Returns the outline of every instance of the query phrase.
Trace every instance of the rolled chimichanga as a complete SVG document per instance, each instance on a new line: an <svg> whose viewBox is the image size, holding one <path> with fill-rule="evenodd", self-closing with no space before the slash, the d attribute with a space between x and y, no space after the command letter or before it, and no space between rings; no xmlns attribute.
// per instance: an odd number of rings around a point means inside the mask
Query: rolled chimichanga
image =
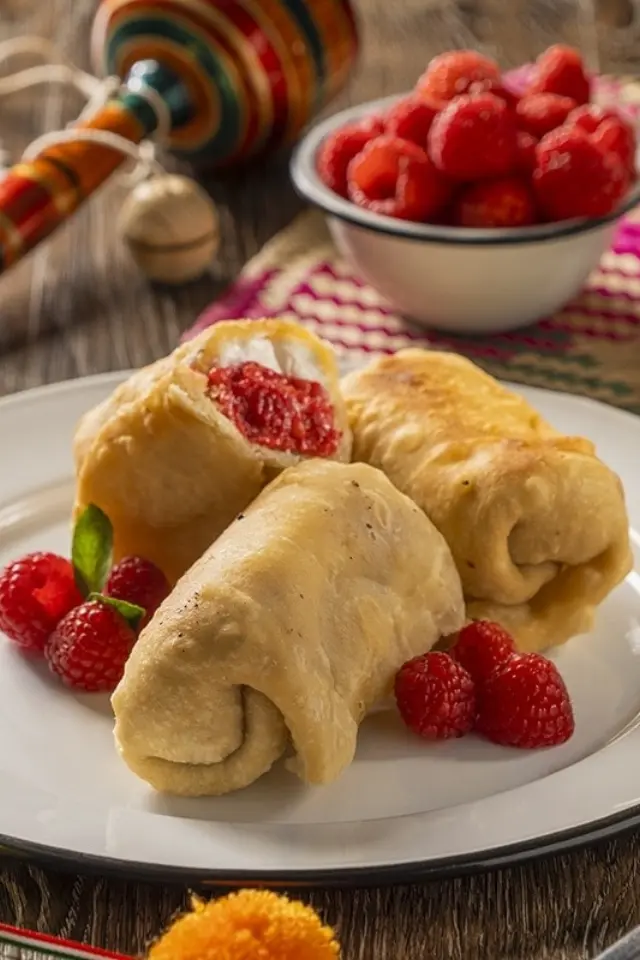
<svg viewBox="0 0 640 960"><path fill-rule="evenodd" d="M186 570L278 471L310 456L349 461L351 440L339 387L338 367L331 347L295 323L273 319L219 323L174 351L171 355L137 372L104 402L84 416L77 429L74 446L77 480L76 511L93 502L105 511L114 525L116 558L135 552L156 563L173 582Z"/></svg>
<svg viewBox="0 0 640 960"><path fill-rule="evenodd" d="M160 791L186 795L218 795L246 786L262 775L292 746L291 768L307 783L320 784L334 780L353 759L359 723L369 708L390 692L396 671L407 659L429 649L442 636L461 628L465 614L460 579L445 541L425 515L380 472L362 464L347 465L316 460L290 468L275 479L184 576L140 636L112 699L116 719L115 736L121 755L132 770Z"/></svg>
<svg viewBox="0 0 640 960"><path fill-rule="evenodd" d="M496 620L512 631L521 650L539 650L564 641L590 627L595 608L629 572L631 560L624 495L618 477L596 457L593 445L585 439L561 435L542 419L524 399L504 387L467 360L453 354L410 349L379 360L345 378L342 385L354 438L354 458L378 467L424 510L449 543L461 577L470 618Z"/></svg>

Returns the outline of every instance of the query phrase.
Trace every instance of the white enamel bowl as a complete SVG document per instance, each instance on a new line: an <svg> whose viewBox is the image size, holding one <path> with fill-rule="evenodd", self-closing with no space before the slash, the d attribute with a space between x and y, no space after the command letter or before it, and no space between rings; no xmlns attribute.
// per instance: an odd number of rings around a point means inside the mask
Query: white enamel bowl
<svg viewBox="0 0 640 960"><path fill-rule="evenodd" d="M573 220L514 229L474 229L413 223L371 213L338 196L325 186L316 171L316 156L322 140L337 128L388 107L397 97L389 97L342 111L312 128L299 145L290 165L294 186L301 196L326 213L328 226L340 252L350 261L360 276L378 290L397 311L420 324L451 333L488 334L519 328L555 312L578 293L612 240L618 218L640 201L640 189L636 184L617 210L604 218Z"/></svg>

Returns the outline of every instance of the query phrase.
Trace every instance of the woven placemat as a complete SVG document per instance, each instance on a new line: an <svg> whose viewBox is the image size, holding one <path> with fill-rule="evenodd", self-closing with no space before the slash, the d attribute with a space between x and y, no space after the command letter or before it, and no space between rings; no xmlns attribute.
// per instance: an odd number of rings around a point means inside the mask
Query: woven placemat
<svg viewBox="0 0 640 960"><path fill-rule="evenodd" d="M519 331L484 337L455 337L424 330L396 314L373 288L362 281L336 252L320 212L306 212L267 245L220 300L205 311L186 337L221 319L275 315L293 318L334 344L348 365L361 363L363 356L391 352L410 345L449 349L468 356L494 376L528 384L585 395L640 413L640 207L620 224L613 245L589 279L581 295L554 315ZM629 78L601 78L596 98L605 103L618 103L637 124L640 116L640 84Z"/></svg>
<svg viewBox="0 0 640 960"><path fill-rule="evenodd" d="M65 939L27 930L20 929L4 924L0 924L0 959L5 960L127 960L120 955Z"/></svg>

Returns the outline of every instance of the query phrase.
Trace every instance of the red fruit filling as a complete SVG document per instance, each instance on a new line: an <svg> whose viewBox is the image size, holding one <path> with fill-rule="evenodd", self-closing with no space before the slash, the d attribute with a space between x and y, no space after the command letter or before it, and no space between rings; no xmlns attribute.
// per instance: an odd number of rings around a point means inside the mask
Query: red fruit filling
<svg viewBox="0 0 640 960"><path fill-rule="evenodd" d="M333 455L338 448L340 433L335 427L333 406L325 388L317 382L284 375L252 361L226 367L212 369L208 375L208 392L221 411L250 442L270 449L310 456L324 457Z"/></svg>

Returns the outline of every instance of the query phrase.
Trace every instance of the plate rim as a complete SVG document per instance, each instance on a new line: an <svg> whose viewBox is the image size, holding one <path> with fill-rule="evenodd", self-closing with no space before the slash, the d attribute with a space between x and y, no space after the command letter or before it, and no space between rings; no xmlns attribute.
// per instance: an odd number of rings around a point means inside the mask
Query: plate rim
<svg viewBox="0 0 640 960"><path fill-rule="evenodd" d="M180 867L76 852L63 848L21 840L0 834L0 854L31 857L42 865L54 867L68 872L73 868L85 874L101 873L116 878L157 883L181 883L191 886L222 888L252 886L288 887L297 889L385 887L432 880L456 878L526 864L552 856L580 850L623 836L640 828L640 802L626 810L584 825L547 835L542 842L537 839L508 844L485 851L449 856L438 859L379 866L319 868L307 870L233 870Z"/></svg>
<svg viewBox="0 0 640 960"><path fill-rule="evenodd" d="M43 864L68 871L73 869L86 873L105 872L109 875L156 882L174 882L216 887L247 885L270 885L299 888L384 886L426 880L457 877L527 863L538 859L585 848L620 836L640 827L640 798L637 803L606 816L551 833L481 850L416 861L374 865L271 869L262 867L257 870L192 867L107 856L17 838L0 832L0 853L33 859ZM76 377L19 391L0 397L0 416L25 402L35 402L45 397L99 387L114 387L132 374L133 370L127 369ZM504 384L517 391L525 390L548 396L563 396L588 408L603 409L638 429L639 418L629 411L586 396L503 380Z"/></svg>

